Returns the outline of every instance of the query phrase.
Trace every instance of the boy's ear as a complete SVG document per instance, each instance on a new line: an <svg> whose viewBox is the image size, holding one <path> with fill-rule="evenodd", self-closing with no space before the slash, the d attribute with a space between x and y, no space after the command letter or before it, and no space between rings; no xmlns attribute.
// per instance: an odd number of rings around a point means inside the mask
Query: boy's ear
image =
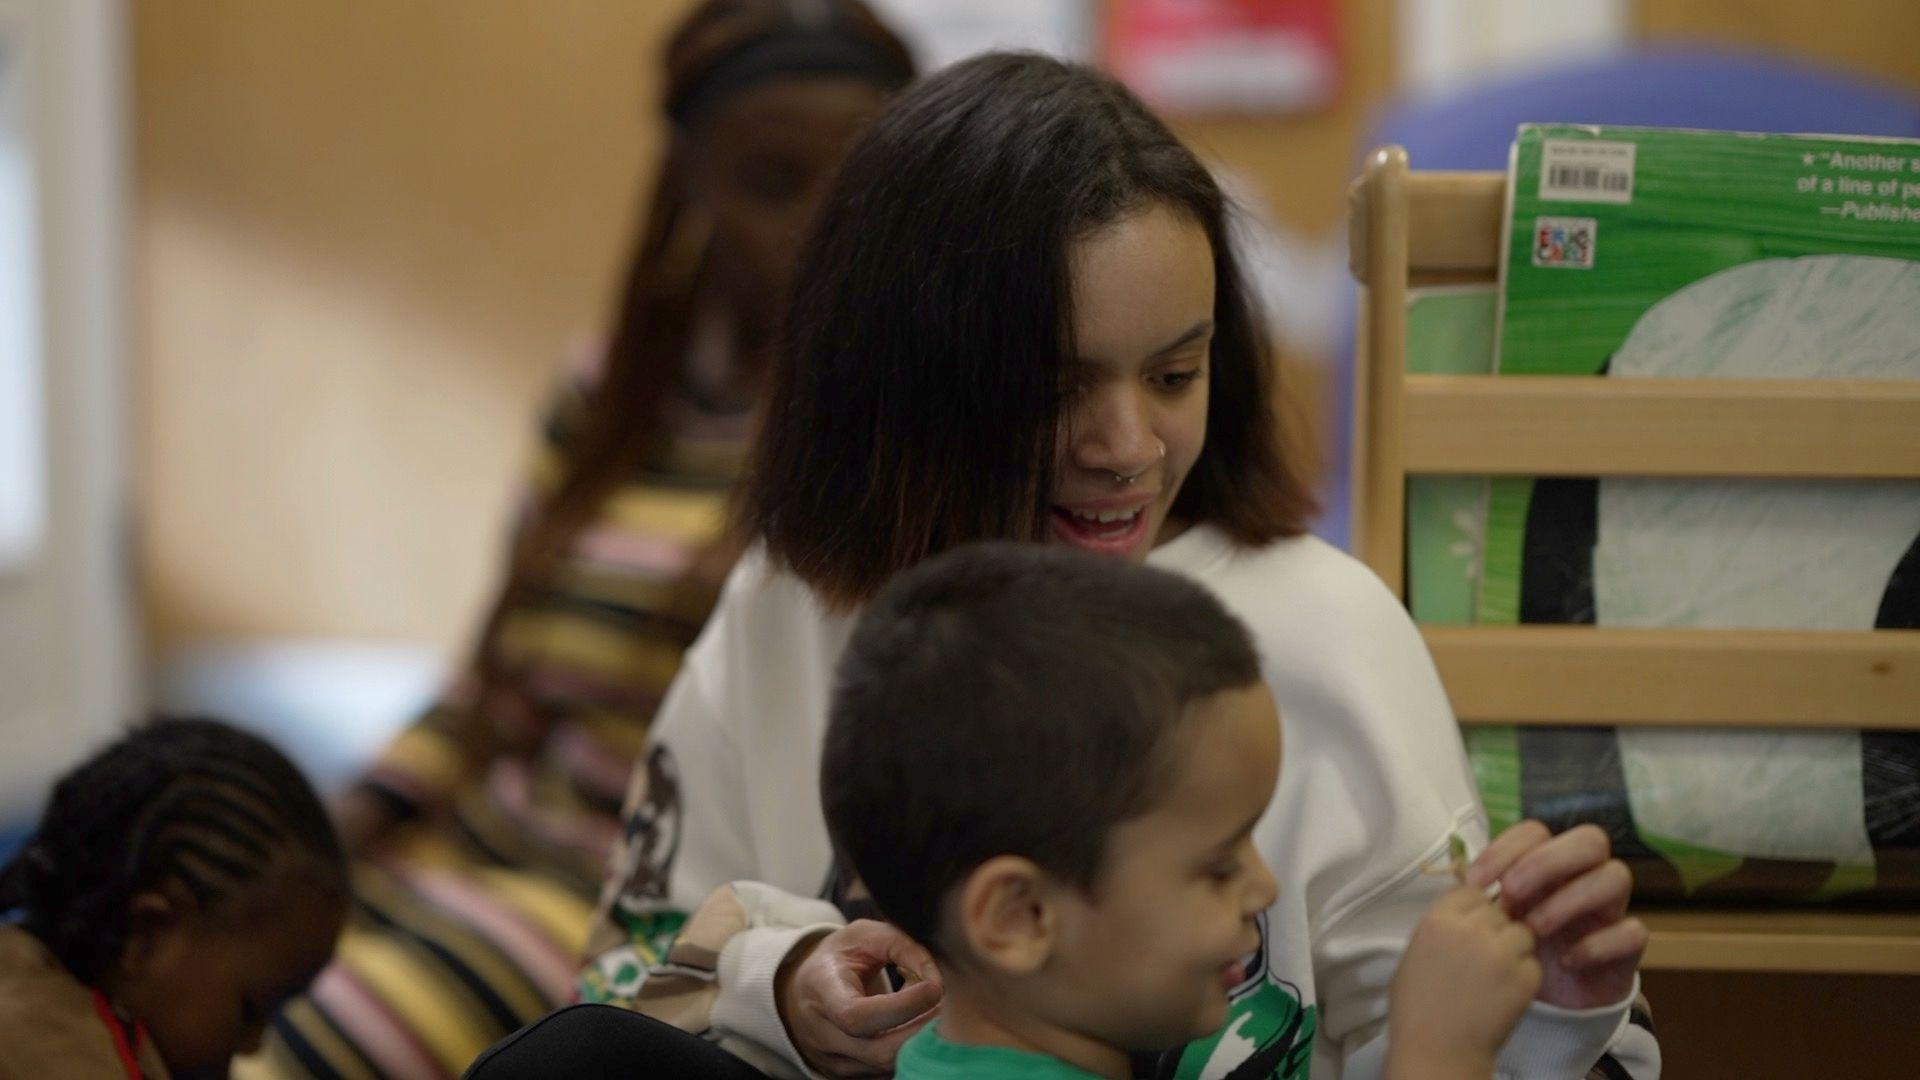
<svg viewBox="0 0 1920 1080"><path fill-rule="evenodd" d="M1048 961L1055 944L1056 920L1048 877L1031 859L1002 854L976 867L964 880L957 895L955 909L957 928L973 959L997 973L1015 976L1032 975Z"/></svg>

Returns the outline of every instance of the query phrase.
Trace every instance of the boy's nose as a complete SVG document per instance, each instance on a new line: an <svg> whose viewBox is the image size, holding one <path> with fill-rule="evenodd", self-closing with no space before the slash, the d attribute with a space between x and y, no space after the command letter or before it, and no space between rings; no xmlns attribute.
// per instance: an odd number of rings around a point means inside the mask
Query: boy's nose
<svg viewBox="0 0 1920 1080"><path fill-rule="evenodd" d="M1256 914L1267 909L1277 900L1279 889L1277 879L1264 861L1256 857L1257 872L1249 893L1249 914Z"/></svg>

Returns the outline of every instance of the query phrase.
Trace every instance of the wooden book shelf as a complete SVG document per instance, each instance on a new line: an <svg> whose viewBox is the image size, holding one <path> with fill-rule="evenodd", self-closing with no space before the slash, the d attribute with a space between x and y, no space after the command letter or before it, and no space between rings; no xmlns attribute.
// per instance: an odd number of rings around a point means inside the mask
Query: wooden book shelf
<svg viewBox="0 0 1920 1080"><path fill-rule="evenodd" d="M1403 149L1374 151L1351 192L1351 269L1362 286L1356 384L1354 536L1358 553L1396 592L1405 595L1406 479L1411 475L1795 477L1920 479L1920 383L1834 380L1608 380L1596 377L1409 375L1406 370L1407 293L1412 286L1497 281L1507 178L1503 173L1412 172ZM1461 723L1920 729L1920 631L1763 631L1618 629L1576 626L1445 626L1423 630ZM1654 934L1645 965L1650 969L1920 975L1920 912L1655 910L1643 916Z"/></svg>

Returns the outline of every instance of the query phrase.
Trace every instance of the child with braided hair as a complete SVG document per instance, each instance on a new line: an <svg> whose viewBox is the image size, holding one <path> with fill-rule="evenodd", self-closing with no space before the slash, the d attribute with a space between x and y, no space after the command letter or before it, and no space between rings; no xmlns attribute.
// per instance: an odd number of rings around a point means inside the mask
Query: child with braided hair
<svg viewBox="0 0 1920 1080"><path fill-rule="evenodd" d="M322 806L300 772L269 743L213 720L157 719L128 734L64 776L55 787L33 838L0 873L0 908L8 913L0 939L0 1080L70 1076L147 1078L225 1076L233 1056L253 1049L283 1000L303 990L330 957L347 911L347 883L340 848Z"/></svg>

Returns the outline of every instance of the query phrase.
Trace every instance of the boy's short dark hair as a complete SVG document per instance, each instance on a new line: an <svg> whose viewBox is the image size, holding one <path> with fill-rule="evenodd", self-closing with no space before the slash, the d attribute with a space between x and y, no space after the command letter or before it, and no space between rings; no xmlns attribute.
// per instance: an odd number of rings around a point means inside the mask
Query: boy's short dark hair
<svg viewBox="0 0 1920 1080"><path fill-rule="evenodd" d="M1176 575L1066 549L1011 542L964 546L906 571L880 593L857 625L840 665L822 760L821 790L827 824L837 846L887 917L939 956L941 912L947 892L982 862L1001 854L1022 855L1063 880L1091 890L1101 867L1107 835L1114 826L1151 808L1173 775L1170 739L1189 703L1260 680L1259 662L1245 630L1202 586Z"/></svg>

